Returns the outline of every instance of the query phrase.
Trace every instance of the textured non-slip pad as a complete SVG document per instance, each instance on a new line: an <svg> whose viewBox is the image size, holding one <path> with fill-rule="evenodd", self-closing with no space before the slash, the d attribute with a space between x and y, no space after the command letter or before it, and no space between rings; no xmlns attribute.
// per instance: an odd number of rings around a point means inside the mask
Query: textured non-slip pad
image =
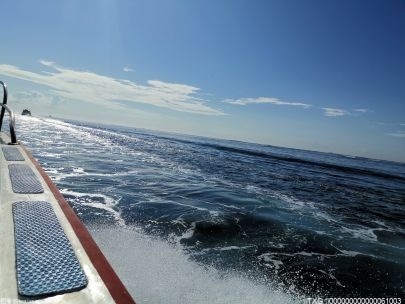
<svg viewBox="0 0 405 304"><path fill-rule="evenodd" d="M17 147L2 147L2 149L4 156L7 161L23 161L25 160L23 156Z"/></svg>
<svg viewBox="0 0 405 304"><path fill-rule="evenodd" d="M9 167L9 172L12 185L12 188L15 193L30 194L40 193L44 192L43 188L40 182L37 177L29 166L24 164L11 164L7 167Z"/></svg>
<svg viewBox="0 0 405 304"><path fill-rule="evenodd" d="M18 291L21 296L30 297L42 297L46 295L64 293L81 289L87 285L87 279L79 263L71 245L59 223L50 203L43 201L21 201L13 203L13 212L16 250L16 263L17 271Z"/></svg>

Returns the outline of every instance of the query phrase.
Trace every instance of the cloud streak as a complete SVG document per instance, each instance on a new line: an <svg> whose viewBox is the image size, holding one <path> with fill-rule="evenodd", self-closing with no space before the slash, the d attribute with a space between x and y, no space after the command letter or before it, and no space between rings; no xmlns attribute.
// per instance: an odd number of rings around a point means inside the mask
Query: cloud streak
<svg viewBox="0 0 405 304"><path fill-rule="evenodd" d="M354 109L355 112L364 113L372 112L368 109L361 108L359 109Z"/></svg>
<svg viewBox="0 0 405 304"><path fill-rule="evenodd" d="M87 71L82 71L61 67L50 61L40 60L41 64L51 69L51 72L37 73L21 69L12 65L0 64L0 73L7 76L24 80L45 86L51 89L50 94L57 97L69 100L78 100L93 103L99 106L114 107L126 107L119 102L123 101L135 104L145 104L177 111L205 115L227 115L220 110L211 107L207 105L207 101L198 97L199 88L184 84L170 83L157 80L149 80L146 85L140 85L134 82L127 80L117 79Z"/></svg>
<svg viewBox="0 0 405 304"><path fill-rule="evenodd" d="M324 115L328 117L337 117L342 116L349 115L351 114L347 111L343 109L335 108L322 108L323 111L324 109Z"/></svg>
<svg viewBox="0 0 405 304"><path fill-rule="evenodd" d="M351 116L356 117L360 116L367 113L373 112L372 110L364 108L360 108L354 109L349 111L344 109L339 108L335 108L326 107L322 108L321 108L324 112L324 116L331 117Z"/></svg>
<svg viewBox="0 0 405 304"><path fill-rule="evenodd" d="M388 133L386 134L393 137L404 138L405 140L405 131L401 130L399 131L397 131L393 133Z"/></svg>
<svg viewBox="0 0 405 304"><path fill-rule="evenodd" d="M269 97L259 97L257 98L248 98L232 99L228 99L224 100L224 102L235 105L239 105L243 106L253 104L269 104L283 106L295 106L305 108L309 108L312 106L309 104L297 102L289 102L283 101L277 98Z"/></svg>
<svg viewBox="0 0 405 304"><path fill-rule="evenodd" d="M28 71L12 65L0 64L0 73L7 76L17 78L48 87L49 91L43 96L36 95L35 99L44 103L48 100L55 105L55 100L64 101L74 100L91 103L108 108L123 109L134 109L137 105L144 104L176 111L205 115L215 116L228 115L221 110L210 107L210 101L202 98L198 87L185 84L165 82L160 80L148 80L146 84L139 84L129 80L118 79L88 71L79 70L62 67L49 60L39 60L47 71L37 72ZM248 98L226 99L221 101L236 106L245 106L261 104L280 106L295 107L305 109L312 108L311 104L300 102L291 102L272 97L258 97L256 98ZM373 111L366 108L359 108L349 111L344 109L331 107L322 107L323 113L325 117L359 116ZM132 68L124 67L123 72L132 72ZM403 135L391 135L400 137Z"/></svg>

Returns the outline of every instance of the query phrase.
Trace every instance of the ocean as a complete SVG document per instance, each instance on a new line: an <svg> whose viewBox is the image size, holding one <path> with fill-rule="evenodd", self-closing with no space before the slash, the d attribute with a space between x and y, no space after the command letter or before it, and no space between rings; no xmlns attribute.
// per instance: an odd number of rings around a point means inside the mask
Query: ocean
<svg viewBox="0 0 405 304"><path fill-rule="evenodd" d="M392 162L248 143L73 121L17 116L17 135L38 160L91 233L137 302L148 303L308 303L307 298L346 297L405 297L405 164Z"/></svg>

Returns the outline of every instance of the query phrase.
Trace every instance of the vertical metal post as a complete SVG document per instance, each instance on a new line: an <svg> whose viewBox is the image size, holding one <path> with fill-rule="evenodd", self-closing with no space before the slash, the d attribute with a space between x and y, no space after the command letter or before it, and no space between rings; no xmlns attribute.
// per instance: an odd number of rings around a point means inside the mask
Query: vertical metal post
<svg viewBox="0 0 405 304"><path fill-rule="evenodd" d="M7 88L6 84L2 81L0 81L1 86L2 84L3 90L3 104L7 104L7 99L8 95ZM0 132L1 130L3 121L5 110L5 109L6 108L2 107L0 115Z"/></svg>
<svg viewBox="0 0 405 304"><path fill-rule="evenodd" d="M1 86L2 84L3 90L3 102L4 103L0 104L1 108L0 119L0 131L1 131L5 110L9 113L10 122L9 123L10 131L11 143L8 144L18 144L17 139L15 133L15 118L14 113L7 105L7 99L8 95L7 88L6 84L2 81L0 81Z"/></svg>

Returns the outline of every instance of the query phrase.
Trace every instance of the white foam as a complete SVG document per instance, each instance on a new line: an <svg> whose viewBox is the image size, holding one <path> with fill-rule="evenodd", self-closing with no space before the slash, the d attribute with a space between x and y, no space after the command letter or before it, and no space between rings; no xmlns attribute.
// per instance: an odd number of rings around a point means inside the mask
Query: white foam
<svg viewBox="0 0 405 304"><path fill-rule="evenodd" d="M237 251L249 249L255 247L254 245L249 245L247 246L233 246L221 247L207 248L203 249L198 253L193 253L193 255L197 255L200 253L204 253L214 251L224 251L239 250Z"/></svg>
<svg viewBox="0 0 405 304"><path fill-rule="evenodd" d="M377 242L378 239L376 233L375 235L374 230L381 230L379 229L371 229L358 226L353 228L343 227L341 228L342 232L351 234L353 236L352 237L364 240L366 241Z"/></svg>
<svg viewBox="0 0 405 304"><path fill-rule="evenodd" d="M320 272L329 276L329 278L333 279L335 281L338 286L345 287L332 273L327 272L323 270L317 270Z"/></svg>
<svg viewBox="0 0 405 304"><path fill-rule="evenodd" d="M81 175L85 174L84 168L78 167L73 167L72 169L74 174L75 172L76 174L77 175Z"/></svg>
<svg viewBox="0 0 405 304"><path fill-rule="evenodd" d="M34 128L35 136L39 137L43 133L47 134L48 130L52 130L52 137L59 131L63 136L71 136L78 140L81 144L81 150L86 151L85 147L89 147L88 153L92 153L95 145L97 145L98 149L106 151L109 153L131 155L137 158L138 161L148 163L156 163L168 168L175 168L179 171L186 174L199 174L193 169L184 168L176 164L162 158L160 156L140 151L136 151L131 148L120 144L116 144L111 138L117 139L118 141L133 142L138 142L142 140L134 136L130 136L111 131L96 129L91 127L79 126L65 122L47 118L39 119L36 118L35 121L38 125ZM143 141L143 144L148 145L154 144L153 142ZM21 122L33 124L33 121L23 121ZM62 144L65 145L63 140Z"/></svg>
<svg viewBox="0 0 405 304"><path fill-rule="evenodd" d="M50 158L59 159L62 157L62 154L58 153L55 153L47 152L44 151L40 153L41 157L46 157Z"/></svg>
<svg viewBox="0 0 405 304"><path fill-rule="evenodd" d="M114 207L120 200L114 200L113 198L103 194L97 193L84 193L72 191L65 189L61 189L60 192L65 195L70 195L75 197L84 198L89 198L80 202L81 205L87 206L98 209L106 211L111 214L119 226L125 226L125 220L122 218L121 213L114 209ZM104 203L101 203L91 199L94 198L101 198Z"/></svg>
<svg viewBox="0 0 405 304"><path fill-rule="evenodd" d="M352 257L354 257L358 255L361 255L362 253L355 251L351 251L349 250L337 249L345 255Z"/></svg>
<svg viewBox="0 0 405 304"><path fill-rule="evenodd" d="M222 247L217 249L217 250L222 251L237 250L241 250L248 249L253 247L255 246L230 246L226 247Z"/></svg>
<svg viewBox="0 0 405 304"><path fill-rule="evenodd" d="M274 268L275 271L277 272L283 264L284 263L280 260L273 257L275 256L272 254L264 254L258 257L258 258L267 263L263 264L267 266L267 267ZM269 264L270 263L272 264Z"/></svg>
<svg viewBox="0 0 405 304"><path fill-rule="evenodd" d="M192 226L187 230L182 235L179 239L179 240L183 239L187 239L191 238L194 234L194 233L196 226L196 222L194 222L190 225Z"/></svg>
<svg viewBox="0 0 405 304"><path fill-rule="evenodd" d="M175 247L165 242L147 237L136 230L119 228L115 229L108 228L106 229L91 229L91 233L134 298L137 303L171 304L184 303L208 303L212 304L219 303L250 303L261 304L278 303L282 304L293 303L304 303L303 299L298 299L269 286L263 285L231 273L225 274L211 268L201 266L189 260L187 256L179 247Z"/></svg>

